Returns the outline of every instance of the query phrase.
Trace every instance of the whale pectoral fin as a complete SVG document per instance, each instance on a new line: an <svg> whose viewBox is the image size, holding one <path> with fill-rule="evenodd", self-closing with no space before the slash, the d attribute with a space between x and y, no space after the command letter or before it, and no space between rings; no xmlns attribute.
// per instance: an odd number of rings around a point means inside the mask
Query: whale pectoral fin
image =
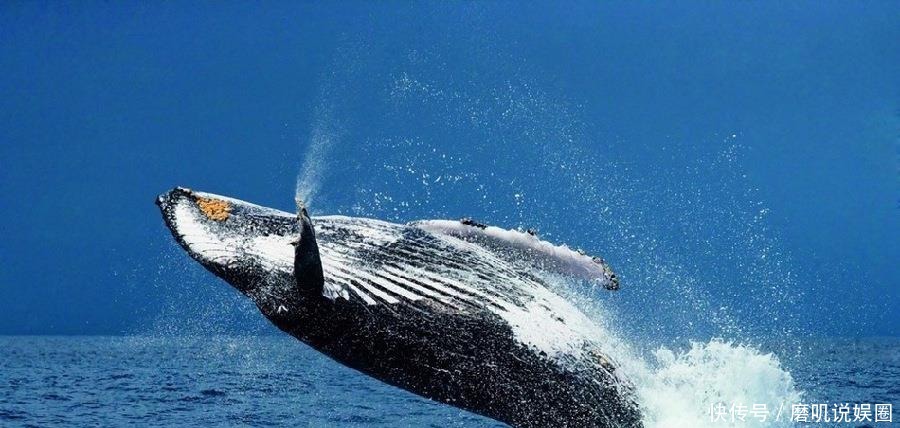
<svg viewBox="0 0 900 428"><path fill-rule="evenodd" d="M564 245L558 246L538 238L535 232L531 230L524 231L508 230L475 222L469 218L458 221L446 220L427 220L410 223L410 225L434 233L447 235L482 246L501 258L512 263L528 263L539 269L568 276L587 280L601 285L610 290L619 290L619 280L617 276L603 259L586 255L583 251L571 249Z"/></svg>

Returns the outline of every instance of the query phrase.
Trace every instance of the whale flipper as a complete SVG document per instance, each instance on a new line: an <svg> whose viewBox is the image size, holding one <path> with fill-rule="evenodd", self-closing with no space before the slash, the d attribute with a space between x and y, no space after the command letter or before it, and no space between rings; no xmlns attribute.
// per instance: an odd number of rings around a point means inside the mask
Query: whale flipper
<svg viewBox="0 0 900 428"><path fill-rule="evenodd" d="M428 220L413 222L411 225L436 233L448 235L481 245L490 250L498 257L516 265L527 264L536 268L590 281L601 285L610 290L619 290L619 279L604 260L598 257L591 257L579 250L574 250L564 245L558 246L540 239L531 230L525 231L509 230L483 224L464 219L460 221L442 220Z"/></svg>

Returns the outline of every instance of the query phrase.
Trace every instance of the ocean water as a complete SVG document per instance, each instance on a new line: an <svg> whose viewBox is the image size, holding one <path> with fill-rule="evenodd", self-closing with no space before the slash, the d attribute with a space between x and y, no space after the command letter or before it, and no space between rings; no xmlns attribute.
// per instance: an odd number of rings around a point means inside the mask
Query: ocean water
<svg viewBox="0 0 900 428"><path fill-rule="evenodd" d="M85 337L6 337L0 340L3 351L0 357L0 420L4 424L40 426L213 426L227 425L282 426L456 426L490 425L491 421L454 408L437 404L373 380L331 361L292 338L279 336L158 338L89 336Z"/></svg>
<svg viewBox="0 0 900 428"><path fill-rule="evenodd" d="M467 217L499 227L537 230L541 237L606 258L623 281L621 292L588 295L579 307L598 324L598 333L635 385L648 428L787 426L786 422L712 423L707 413L715 404L900 404L900 339L855 337L900 334L898 250L896 190L897 50L897 2L830 3L820 8L780 2L633 3L587 2L559 9L555 4L465 3L307 3L262 9L252 3L171 3L154 8L137 2L90 3L73 9L64 3L7 2L0 6L0 112L0 157L5 239L0 240L0 334L88 334L128 331L136 336L0 336L0 426L503 426L491 420L387 386L331 361L288 336L251 334L273 331L254 306L200 267L175 244L151 201L156 194L180 185L293 211L292 199L302 199L314 215L344 214L400 222ZM892 426L885 423L841 423L833 426Z"/></svg>
<svg viewBox="0 0 900 428"><path fill-rule="evenodd" d="M295 340L286 336L208 337L9 336L0 338L0 425L5 426L369 426L504 426L497 422L448 406L442 405L386 385L333 362ZM823 339L806 342L797 356L785 360L782 373L788 373L803 403L894 403L900 396L900 339ZM713 342L687 350L657 352L663 367L656 367L657 374L679 368L681 373L691 373L696 384L687 389L696 394L685 401L701 403L701 395L722 382L734 386L737 391L767 375L757 364L768 356L764 353L752 352L754 364L743 365L731 378L716 380L701 374L716 368L706 365L711 354L697 356L701 349L729 359L747 358L742 347ZM657 397L666 397L665 389L688 381L667 375L657 375L658 385L643 385L659 389ZM736 363L732 361L718 361L714 367ZM835 426L867 426L862 424L842 423ZM684 413L703 414L704 408ZM709 422L706 426L731 426ZM893 426L882 422L868 426Z"/></svg>

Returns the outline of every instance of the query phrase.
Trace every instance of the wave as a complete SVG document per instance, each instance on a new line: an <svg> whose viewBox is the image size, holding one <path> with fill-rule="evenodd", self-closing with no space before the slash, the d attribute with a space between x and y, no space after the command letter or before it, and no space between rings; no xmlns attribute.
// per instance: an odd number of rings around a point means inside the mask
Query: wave
<svg viewBox="0 0 900 428"><path fill-rule="evenodd" d="M577 282L556 277L551 283L555 292L574 304L594 326L581 330L588 339L616 361L622 375L634 385L635 394L646 428L763 427L792 427L790 420L791 404L799 403L804 394L797 386L792 376L775 354L766 352L756 347L720 338L690 341L688 346L681 348L670 345L655 345L647 338L630 336L624 320L628 319L613 304ZM731 412L732 405L744 405L748 411L744 421L732 421ZM763 420L755 418L749 412L753 405L764 406L769 415ZM726 413L723 419L714 420L715 412L722 405ZM601 296L610 294L604 290Z"/></svg>
<svg viewBox="0 0 900 428"><path fill-rule="evenodd" d="M783 368L776 355L763 353L751 347L714 339L706 343L692 342L688 350L675 351L662 347L653 352L655 359L652 363L643 360L633 361L631 376L636 385L638 398L644 414L644 422L647 427L689 428L730 426L732 406L744 406L751 410L755 404L766 409L765 419L747 415L744 421L735 422L736 426L755 427L771 427L790 426L790 404L800 402L800 395L789 372ZM729 413L721 420L715 420L720 405Z"/></svg>

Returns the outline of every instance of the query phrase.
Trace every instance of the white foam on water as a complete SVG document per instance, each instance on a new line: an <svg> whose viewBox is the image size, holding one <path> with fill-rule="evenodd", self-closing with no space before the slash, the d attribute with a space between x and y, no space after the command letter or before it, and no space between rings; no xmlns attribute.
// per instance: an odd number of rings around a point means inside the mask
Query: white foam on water
<svg viewBox="0 0 900 428"><path fill-rule="evenodd" d="M630 367L632 380L637 388L637 394L647 427L686 428L739 426L744 427L771 427L790 426L791 404L800 402L800 394L796 389L790 373L783 368L775 355L763 353L754 348L715 339L705 343L693 342L689 349L675 351L662 347L653 352L656 361L637 361ZM745 419L732 421L731 406L745 406ZM753 414L754 405L765 407L765 418ZM723 405L726 412L722 419L718 419L718 407Z"/></svg>
<svg viewBox="0 0 900 428"><path fill-rule="evenodd" d="M642 352L637 349L641 346L634 340L623 338L617 326L620 320L604 307L604 303L575 285L567 282L555 281L556 290L577 306L595 325L590 337L619 366L619 374L633 384L645 427L656 428L790 427L791 404L801 403L802 392L798 390L789 371L783 367L778 357L754 347L716 338L708 341L691 341L689 347L680 349L661 346ZM733 405L745 405L746 415L743 420L732 421L731 412ZM752 411L754 405L764 406L769 415L763 420L755 417ZM720 404L725 407L724 419L714 419L716 410Z"/></svg>

